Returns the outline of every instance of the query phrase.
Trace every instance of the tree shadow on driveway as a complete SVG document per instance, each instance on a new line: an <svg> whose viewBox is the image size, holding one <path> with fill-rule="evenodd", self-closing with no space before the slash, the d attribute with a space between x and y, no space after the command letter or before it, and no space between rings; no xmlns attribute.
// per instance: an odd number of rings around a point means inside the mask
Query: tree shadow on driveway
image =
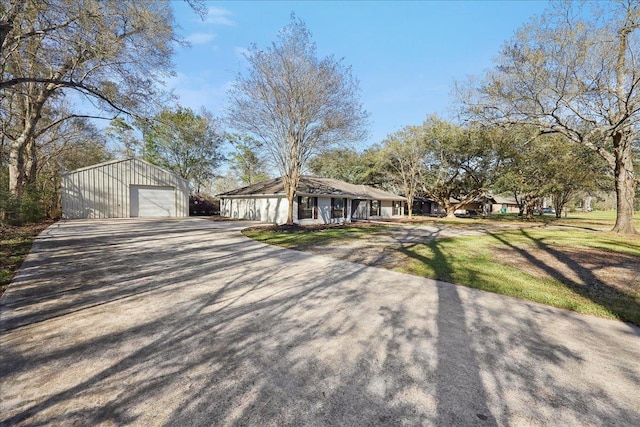
<svg viewBox="0 0 640 427"><path fill-rule="evenodd" d="M640 417L628 390L639 385L637 337L617 338L624 325L613 331L571 316L561 317L557 311L453 285L259 244L235 232L216 229L214 224L189 227L181 233L163 233L161 223L154 226L159 235L142 237L111 225L112 243L108 256L99 250L78 251L82 241L54 247L34 246L38 272L27 269L17 287L8 291L8 305L2 307L0 421L3 425L92 424L146 425L422 425L597 424L634 424ZM607 345L601 354L591 355L586 339ZM557 329L579 338L567 343ZM113 277L104 263L122 267ZM612 388L601 382L603 375L618 383ZM607 363L604 375L596 373L604 359ZM44 299L31 301L43 289ZM66 292L56 293L56 286L65 286ZM76 257L76 264L68 265L68 257ZM130 262L128 277L122 263Z"/></svg>

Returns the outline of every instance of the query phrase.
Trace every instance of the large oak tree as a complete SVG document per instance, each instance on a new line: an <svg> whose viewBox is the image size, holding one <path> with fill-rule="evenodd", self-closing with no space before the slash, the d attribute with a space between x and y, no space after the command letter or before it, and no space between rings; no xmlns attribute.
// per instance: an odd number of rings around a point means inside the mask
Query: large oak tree
<svg viewBox="0 0 640 427"><path fill-rule="evenodd" d="M505 135L494 129L487 129L474 125L463 127L440 119L435 116L431 116L422 124L421 131L425 153L421 175L421 181L422 193L431 198L444 208L448 217L455 217L455 211L486 194L496 177L496 169L500 160L496 155L494 148Z"/></svg>
<svg viewBox="0 0 640 427"><path fill-rule="evenodd" d="M617 217L614 231L623 234L636 234L633 222L634 193L637 182L634 172L632 141L638 135L640 114L640 3L636 0L621 0L599 3L553 2L551 8L545 15L535 18L519 30L505 46L496 60L496 65L471 91L464 94L464 102L472 113L493 123L506 124L524 124L537 127L540 133L559 133L571 141L589 148L605 160L615 175L617 200Z"/></svg>
<svg viewBox="0 0 640 427"><path fill-rule="evenodd" d="M229 91L230 103L228 118L233 127L258 139L283 177L288 204L287 224L293 223L293 206L296 189L302 169L311 156L335 144L361 140L365 134L366 115L359 101L358 81L351 75L351 70L333 57L318 58L316 46L304 22L292 16L291 22L280 31L276 42L263 50L252 44L245 56L248 63L247 73L238 75L233 88Z"/></svg>

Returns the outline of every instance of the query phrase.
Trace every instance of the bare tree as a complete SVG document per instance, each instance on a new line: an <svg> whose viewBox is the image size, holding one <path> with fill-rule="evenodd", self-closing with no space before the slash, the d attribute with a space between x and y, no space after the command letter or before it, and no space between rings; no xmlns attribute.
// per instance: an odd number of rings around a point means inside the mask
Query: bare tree
<svg viewBox="0 0 640 427"><path fill-rule="evenodd" d="M640 107L640 3L636 0L621 0L616 2L596 3L552 2L552 8L546 15L536 18L519 30L505 46L497 60L497 64L475 88L462 97L469 111L493 123L508 124L520 123L536 126L541 133L560 133L573 142L589 148L606 160L615 175L617 200L617 217L614 231L623 234L636 234L633 222L634 193L637 180L634 174L632 142L639 130ZM604 10L596 10L600 5Z"/></svg>
<svg viewBox="0 0 640 427"><path fill-rule="evenodd" d="M240 131L248 133L260 141L283 177L288 204L287 224L293 223L293 203L302 168L313 154L335 144L362 140L365 135L366 116L358 99L358 81L352 77L350 69L331 56L321 59L317 58L316 46L304 22L292 16L289 24L280 31L276 42L262 51L255 44L250 47L246 56L248 67L247 73L238 75L234 87L229 91L230 103L228 114L231 125Z"/></svg>
<svg viewBox="0 0 640 427"><path fill-rule="evenodd" d="M46 111L52 104L72 92L92 103L96 111L108 112L112 117L120 112L141 111L158 93L158 83L171 69L172 43L175 39L171 9L166 2L143 2L131 0L11 0L0 3L0 90L2 94L0 106L3 111L12 111L3 121L10 125L1 129L9 147L9 186L12 193L19 197L22 185L34 179L38 136L67 120L99 114L85 111L69 110L64 114L47 115ZM41 119L47 116L57 118L46 122Z"/></svg>

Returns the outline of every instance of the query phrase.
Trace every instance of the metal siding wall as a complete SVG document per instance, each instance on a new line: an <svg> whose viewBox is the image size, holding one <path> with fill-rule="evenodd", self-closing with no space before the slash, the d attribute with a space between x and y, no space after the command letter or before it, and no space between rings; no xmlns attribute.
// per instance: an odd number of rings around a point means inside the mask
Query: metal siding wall
<svg viewBox="0 0 640 427"><path fill-rule="evenodd" d="M62 177L62 197L63 215L64 219L130 217L130 202L129 185L170 186L175 187L176 211L176 216L181 217L188 216L188 196L189 192L188 183L175 175L136 159L132 159L108 164L71 173Z"/></svg>

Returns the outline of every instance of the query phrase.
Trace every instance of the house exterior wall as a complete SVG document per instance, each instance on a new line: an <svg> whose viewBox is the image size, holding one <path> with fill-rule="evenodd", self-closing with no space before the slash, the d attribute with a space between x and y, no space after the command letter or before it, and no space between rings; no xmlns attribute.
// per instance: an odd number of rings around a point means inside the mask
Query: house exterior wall
<svg viewBox="0 0 640 427"><path fill-rule="evenodd" d="M432 202L431 209L432 214L440 215L442 214L446 214L446 210L440 204L436 202Z"/></svg>
<svg viewBox="0 0 640 427"><path fill-rule="evenodd" d="M394 215L393 212L393 205L394 201L388 200L383 200L381 203L381 213L380 218L396 218L403 217L404 215L404 202L400 202L402 203L400 211L400 215Z"/></svg>
<svg viewBox="0 0 640 427"><path fill-rule="evenodd" d="M284 196L276 197L259 196L255 197L221 197L220 204L220 215L225 217L258 221L269 223L282 224L286 223L288 201ZM331 218L331 197L317 196L317 219L308 218L304 219L298 219L298 198L294 198L293 215L294 222L302 225L312 224L348 223L352 221L351 215L352 201L348 197L346 201L345 218ZM403 215L393 215L393 201L382 201L381 215L374 217L369 216L370 201L361 199L359 209L366 212L366 216L360 219L402 217Z"/></svg>
<svg viewBox="0 0 640 427"><path fill-rule="evenodd" d="M130 159L115 162L111 162L77 170L63 175L61 183L61 192L62 214L64 219L107 218L130 218L130 185L147 186L170 187L174 188L176 205L175 216L180 217L185 217L189 215L188 206L189 189L188 182L179 176L138 159Z"/></svg>
<svg viewBox="0 0 640 427"><path fill-rule="evenodd" d="M351 222L351 199L347 199L346 214L346 218L331 218L331 197L317 197L317 219L298 219L298 213L297 196L294 203L294 222L302 225L309 224L323 224L338 223ZM285 217L285 223L286 221L286 215Z"/></svg>
<svg viewBox="0 0 640 427"><path fill-rule="evenodd" d="M502 213L502 210L503 206L507 208L505 213L519 213L519 209L518 205L510 204L505 203L505 204L496 203L491 205L491 213L498 213L496 214Z"/></svg>
<svg viewBox="0 0 640 427"><path fill-rule="evenodd" d="M284 196L273 196L271 197L257 197L235 198L221 198L220 215L231 218L238 219L245 219L270 223L285 224L287 219L288 201ZM297 206L294 205L294 215L297 215Z"/></svg>
<svg viewBox="0 0 640 427"><path fill-rule="evenodd" d="M358 203L356 208L352 215L352 220L357 219L365 219L369 218L370 210L370 200L363 199L359 199L356 201L351 199L351 203L352 209L354 205L354 201ZM349 211L352 212L352 210Z"/></svg>

